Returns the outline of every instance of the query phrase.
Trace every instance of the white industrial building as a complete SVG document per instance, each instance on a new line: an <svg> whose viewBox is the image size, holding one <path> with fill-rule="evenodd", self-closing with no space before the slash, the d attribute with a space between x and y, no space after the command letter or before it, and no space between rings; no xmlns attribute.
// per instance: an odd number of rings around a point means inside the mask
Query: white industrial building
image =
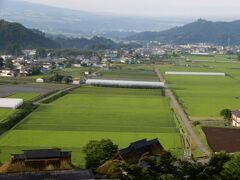
<svg viewBox="0 0 240 180"><path fill-rule="evenodd" d="M7 98L0 98L0 108L15 109L19 107L23 104L23 99Z"/></svg>
<svg viewBox="0 0 240 180"><path fill-rule="evenodd" d="M86 82L86 84L91 85L105 86L122 87L131 87L148 88L163 88L165 86L164 82L155 82L139 81L135 81L117 80L111 80L93 79L88 79Z"/></svg>
<svg viewBox="0 0 240 180"><path fill-rule="evenodd" d="M166 75L188 75L203 76L225 76L225 73L217 72L165 72Z"/></svg>

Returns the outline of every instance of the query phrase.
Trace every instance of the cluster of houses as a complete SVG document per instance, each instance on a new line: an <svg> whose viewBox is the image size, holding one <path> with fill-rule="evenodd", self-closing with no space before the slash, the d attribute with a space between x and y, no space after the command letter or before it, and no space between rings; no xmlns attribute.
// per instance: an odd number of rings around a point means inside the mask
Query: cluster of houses
<svg viewBox="0 0 240 180"><path fill-rule="evenodd" d="M148 43L146 49L148 49L150 50L152 54L158 55L162 55L171 52L171 53L182 54L188 54L204 56L208 56L216 54L225 54L229 52L234 53L239 53L240 51L240 47L238 46L233 46L229 47L211 44L204 43L192 44L182 45L166 44L162 44L158 42L153 41L153 42Z"/></svg>
<svg viewBox="0 0 240 180"><path fill-rule="evenodd" d="M52 69L63 69L67 67L72 67L76 68L85 67L108 67L111 63L115 62L131 64L136 63L140 63L138 60L139 57L146 57L150 56L143 53L142 49L136 49L132 50L122 50L120 54L118 51L106 50L101 58L95 54L86 56L84 55L70 56L58 58L53 57L49 54L44 58L36 58L36 50L22 50L23 54L18 57L15 57L11 55L0 55L0 57L3 61L3 65L0 69L0 76L5 77L19 77L32 75L34 67L40 68L40 72L44 74L48 73ZM11 67L5 65L9 62L11 63Z"/></svg>
<svg viewBox="0 0 240 180"><path fill-rule="evenodd" d="M1 57L4 61L8 60L12 60L13 68L1 68L0 76L10 77L19 76L24 76L31 75L32 71L31 71L34 66L41 67L41 73L47 73L51 68L62 69L66 67L87 67L91 66L96 67L108 67L110 63L116 62L126 64L136 64L140 63L144 61L149 61L152 55L156 55L163 56L170 53L180 55L184 54L188 54L202 56L210 56L216 54L225 54L229 52L236 53L240 52L240 46L231 46L229 47L210 44L203 43L195 44L180 45L166 44L162 44L156 41L151 41L143 47L139 48L126 49L112 50L105 50L101 57L100 57L94 53L91 55L86 55L68 56L60 58L56 58L52 57L50 53L44 58L40 58L36 59L36 50L22 50L23 54L19 57L15 57L8 55L1 55Z"/></svg>

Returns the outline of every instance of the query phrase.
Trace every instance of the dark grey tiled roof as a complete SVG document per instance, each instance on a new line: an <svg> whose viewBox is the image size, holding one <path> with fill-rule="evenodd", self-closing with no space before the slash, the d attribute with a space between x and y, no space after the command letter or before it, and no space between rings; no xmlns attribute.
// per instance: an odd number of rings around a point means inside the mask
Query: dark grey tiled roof
<svg viewBox="0 0 240 180"><path fill-rule="evenodd" d="M131 143L129 147L119 150L120 155L123 156L127 156L132 153L136 152L140 150L140 151L144 150L142 151L148 151L151 146L156 145L160 145L162 148L162 146L158 140L159 139L153 139L148 141L145 139L144 139Z"/></svg>
<svg viewBox="0 0 240 180"><path fill-rule="evenodd" d="M234 111L231 113L238 117L240 117L240 110L235 110L237 111Z"/></svg>
<svg viewBox="0 0 240 180"><path fill-rule="evenodd" d="M66 158L71 156L71 152L65 151L61 151L61 149L38 149L36 150L23 150L24 152L24 154L13 154L15 160L16 159L20 160L27 159L42 159L57 158L61 158L66 157Z"/></svg>
<svg viewBox="0 0 240 180"><path fill-rule="evenodd" d="M143 147L148 146L148 143L146 139L144 139L131 143L129 147L133 147L134 149L138 149Z"/></svg>

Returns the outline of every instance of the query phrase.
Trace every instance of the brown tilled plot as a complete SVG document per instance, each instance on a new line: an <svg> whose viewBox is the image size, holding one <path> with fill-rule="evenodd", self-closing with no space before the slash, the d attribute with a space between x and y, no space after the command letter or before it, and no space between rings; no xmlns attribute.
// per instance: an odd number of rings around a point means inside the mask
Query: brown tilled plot
<svg viewBox="0 0 240 180"><path fill-rule="evenodd" d="M203 126L203 130L207 138L208 143L214 152L225 151L231 153L240 151L240 129L226 128L205 127L204 127Z"/></svg>

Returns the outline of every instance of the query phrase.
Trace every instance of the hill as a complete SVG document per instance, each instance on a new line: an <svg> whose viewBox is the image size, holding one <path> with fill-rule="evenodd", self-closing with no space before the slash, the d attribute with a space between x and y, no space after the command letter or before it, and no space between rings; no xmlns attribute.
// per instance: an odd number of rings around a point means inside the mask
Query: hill
<svg viewBox="0 0 240 180"><path fill-rule="evenodd" d="M80 38L66 39L60 38L56 39L56 43L57 42L62 45L60 46L63 48L68 48L83 49L100 50L105 49L109 49L113 48L113 49L117 47L117 44L113 41L112 40L101 37L98 37L96 36L90 39L84 38Z"/></svg>
<svg viewBox="0 0 240 180"><path fill-rule="evenodd" d="M25 49L32 48L37 48L41 47L48 48L56 48L60 47L60 45L52 40L48 38L45 37L43 33L37 30L33 30L29 29L18 23L13 23L2 20L0 20L0 50L4 51L5 49L14 44L16 44L20 46Z"/></svg>
<svg viewBox="0 0 240 180"><path fill-rule="evenodd" d="M0 51L5 51L9 47L13 45L19 45L23 49L41 48L39 47L48 48L71 48L89 50L101 50L112 49L125 48L140 47L140 45L133 43L125 44L121 43L117 43L112 40L107 38L94 36L94 37L90 39L84 38L69 38L62 36L55 38L51 36L46 37L44 33L38 30L34 29L29 29L18 23L13 23L2 20L0 20Z"/></svg>
<svg viewBox="0 0 240 180"><path fill-rule="evenodd" d="M90 39L84 38L58 38L54 40L60 44L62 48L72 48L76 49L95 50L99 50L112 49L125 48L129 48L140 47L140 45L139 44L131 43L127 44L117 43L110 39L109 39L102 37L94 36L94 37Z"/></svg>
<svg viewBox="0 0 240 180"><path fill-rule="evenodd" d="M215 22L199 19L198 21L179 27L171 28L171 29L159 32L144 32L128 37L129 40L144 41L159 41L165 43L181 44L194 43L212 43L222 45L227 45L229 40L230 40L231 45L239 45L240 43L240 19L239 21L227 22Z"/></svg>

